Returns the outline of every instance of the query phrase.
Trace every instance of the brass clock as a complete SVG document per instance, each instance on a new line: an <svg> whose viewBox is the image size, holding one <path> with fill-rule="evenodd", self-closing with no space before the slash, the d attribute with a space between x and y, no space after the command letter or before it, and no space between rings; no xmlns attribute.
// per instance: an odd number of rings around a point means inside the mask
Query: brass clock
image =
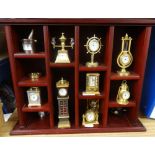
<svg viewBox="0 0 155 155"><path fill-rule="evenodd" d="M122 104L125 105L129 103L129 101L128 101L130 97L129 86L128 88L127 81L123 80L125 81L122 81L121 86L119 88L116 100L118 104Z"/></svg>
<svg viewBox="0 0 155 155"><path fill-rule="evenodd" d="M86 91L82 93L84 94L82 95L99 95L100 94L99 89L99 80L100 74L98 73L87 73L86 76Z"/></svg>
<svg viewBox="0 0 155 155"><path fill-rule="evenodd" d="M69 114L68 103L69 97L68 93L69 83L68 81L63 79L62 77L61 80L59 80L56 84L56 86L58 90L58 94L57 98L58 102L58 116L59 120L58 124L58 128L70 128Z"/></svg>
<svg viewBox="0 0 155 155"><path fill-rule="evenodd" d="M98 66L98 62L94 62L94 55L98 53L100 53L101 47L102 46L103 46L101 42L101 38L96 37L94 33L94 36L90 38L86 38L88 39L86 43L86 45L83 45L86 47L87 51L87 53L90 53L91 55L91 61L86 63L86 66L89 67L97 67Z"/></svg>
<svg viewBox="0 0 155 155"><path fill-rule="evenodd" d="M117 58L117 62L118 66L122 69L119 71L118 70L118 74L121 76L127 76L131 73L125 69L127 68L131 65L133 61L133 57L130 51L132 38L127 36L129 35L127 33L124 38L123 36L122 39L122 48L120 53Z"/></svg>
<svg viewBox="0 0 155 155"><path fill-rule="evenodd" d="M99 124L98 120L99 114L98 115L99 111L99 100L95 100L95 99L93 100L87 100L87 109L85 113L83 114L82 119L83 117L82 125L85 127L94 127L94 125L98 125Z"/></svg>

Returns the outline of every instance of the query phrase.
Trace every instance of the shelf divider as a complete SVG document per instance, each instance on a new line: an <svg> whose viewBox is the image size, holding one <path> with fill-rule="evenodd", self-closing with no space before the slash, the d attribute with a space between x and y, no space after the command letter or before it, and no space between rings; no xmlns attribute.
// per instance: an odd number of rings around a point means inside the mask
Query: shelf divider
<svg viewBox="0 0 155 155"><path fill-rule="evenodd" d="M75 128L79 128L79 116L80 118L79 113L79 26L75 26L75 82L74 80L75 84Z"/></svg>
<svg viewBox="0 0 155 155"><path fill-rule="evenodd" d="M101 101L105 103L102 103L102 123L103 127L106 127L107 126L108 118L108 107L109 101L110 85L110 78L109 78L111 73L112 57L113 44L114 36L114 26L110 26L106 35L106 43L105 52L106 50L105 55L105 61L104 61L106 64L107 68L107 72L106 72L104 84L105 84L104 89L106 98L105 96L105 100Z"/></svg>
<svg viewBox="0 0 155 155"><path fill-rule="evenodd" d="M50 116L50 128L54 128L54 118L53 103L53 97L52 82L52 78L50 66L50 37L49 30L48 26L43 26L44 39L45 53L46 53L45 55L46 71L47 78L48 84L47 88L48 92L48 104L50 113L49 118Z"/></svg>
<svg viewBox="0 0 155 155"><path fill-rule="evenodd" d="M135 107L136 106L136 102L134 101L129 101L129 103L127 105L119 104L115 101L110 101L109 103L109 107L112 108L125 107Z"/></svg>
<svg viewBox="0 0 155 155"><path fill-rule="evenodd" d="M14 56L16 58L29 58L27 59L33 58L31 59L37 58L35 59L40 58L45 58L45 52L38 52L31 54L27 54L23 52L17 52L19 53L15 53Z"/></svg>

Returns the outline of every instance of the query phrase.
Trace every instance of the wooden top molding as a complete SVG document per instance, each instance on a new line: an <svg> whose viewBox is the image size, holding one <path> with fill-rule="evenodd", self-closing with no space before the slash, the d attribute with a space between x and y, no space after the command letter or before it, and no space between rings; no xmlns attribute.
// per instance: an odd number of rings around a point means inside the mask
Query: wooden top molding
<svg viewBox="0 0 155 155"><path fill-rule="evenodd" d="M67 24L101 24L112 25L110 24L117 25L128 25L132 24L143 25L155 25L155 18L149 18L151 19L145 18L2 18L4 19L0 19L0 24L64 24L62 25Z"/></svg>

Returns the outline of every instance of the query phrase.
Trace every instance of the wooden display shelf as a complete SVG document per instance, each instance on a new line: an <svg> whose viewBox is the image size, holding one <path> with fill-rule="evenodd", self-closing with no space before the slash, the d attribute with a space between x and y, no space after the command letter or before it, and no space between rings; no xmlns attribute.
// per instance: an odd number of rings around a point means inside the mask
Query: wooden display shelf
<svg viewBox="0 0 155 155"><path fill-rule="evenodd" d="M34 59L37 58L35 59L40 58L45 58L45 52L36 52L32 54L27 54L23 52L18 52L20 53L15 53L14 56L16 58L28 58L26 59L30 58Z"/></svg>
<svg viewBox="0 0 155 155"><path fill-rule="evenodd" d="M130 102L126 105L119 104L115 101L110 101L109 103L109 107L111 108L115 108L119 107L117 108L122 107L135 107L136 105L135 101L128 101Z"/></svg>
<svg viewBox="0 0 155 155"><path fill-rule="evenodd" d="M42 112L40 111L48 112L49 111L49 107L48 103L44 103L39 107L40 106L28 107L27 104L24 105L22 109L23 112Z"/></svg>
<svg viewBox="0 0 155 155"><path fill-rule="evenodd" d="M105 95L102 93L99 95L82 95L82 92L81 94L80 92L79 99L104 99Z"/></svg>
<svg viewBox="0 0 155 155"><path fill-rule="evenodd" d="M41 77L37 80L34 80L34 81L30 79L27 77L24 78L20 81L18 82L18 86L23 87L35 87L39 86L37 87L42 86L48 86L47 78L45 77Z"/></svg>
<svg viewBox="0 0 155 155"><path fill-rule="evenodd" d="M12 134L40 134L85 133L100 132L141 131L145 131L145 129L138 119L138 113L140 102L144 76L151 32L152 22L155 24L155 20L151 20L151 22L145 19L138 20L138 19L130 20L124 19L122 20L108 19L41 19L14 19L9 20L0 20L5 26L5 31L9 56L12 76L18 111L19 121L11 133ZM57 89L55 86L57 81L61 79L62 76L69 81L69 102L71 102L69 109L71 123L75 125L71 128L63 129L57 129L58 110L57 109ZM119 76L116 73L119 68L116 61L121 48L121 39L126 33L133 38L131 47L133 58L133 62L129 69L132 73L128 76ZM75 42L73 52L68 52L71 63L63 64L54 63L53 60L56 56L57 52L51 47L51 38L54 37L59 38L63 31L68 41L69 38L74 38ZM101 99L99 110L100 123L99 127L89 128L81 128L81 118L86 105L81 103L88 99ZM46 103L40 107L34 107L30 108L22 104L27 102L25 95L25 88L20 87L28 87L30 86L45 86L42 92ZM87 67L83 65L90 60L90 56L84 46L87 41L87 37L91 37L95 35L101 39L102 45L100 53L95 55L95 60L101 65L97 67ZM99 86L101 95L91 96L83 96L79 91L84 90L86 86L86 72L93 72L100 73ZM45 52L34 53L29 55L24 53L13 53L16 51L22 51L22 46L20 41L29 33L32 28L34 29L38 42L36 50ZM130 101L128 105L119 105L109 99L116 98L115 94L118 90L121 80L128 80L129 89L134 101ZM39 82L33 82L28 79L21 79L23 75L26 75L31 72L40 72L47 77L40 78ZM118 108L123 107L127 108L127 113L119 117L114 116L109 112L110 108ZM40 111L47 111L48 115L44 118L40 119L37 112Z"/></svg>
<svg viewBox="0 0 155 155"><path fill-rule="evenodd" d="M73 62L69 63L50 63L50 67L55 68L71 68L75 66L75 63Z"/></svg>
<svg viewBox="0 0 155 155"><path fill-rule="evenodd" d="M89 72L93 71L97 72L98 71L106 71L107 70L107 66L103 65L102 65L95 67L89 67L80 65L79 67L79 71L89 71Z"/></svg>
<svg viewBox="0 0 155 155"><path fill-rule="evenodd" d="M113 80L136 80L140 79L140 75L136 74L137 73L132 72L127 76L120 76L119 74L112 72L111 75L110 79Z"/></svg>

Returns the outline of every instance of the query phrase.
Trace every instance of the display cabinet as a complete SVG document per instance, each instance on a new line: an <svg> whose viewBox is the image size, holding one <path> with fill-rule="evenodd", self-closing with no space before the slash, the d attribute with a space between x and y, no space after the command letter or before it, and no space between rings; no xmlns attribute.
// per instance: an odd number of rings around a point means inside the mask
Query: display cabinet
<svg viewBox="0 0 155 155"><path fill-rule="evenodd" d="M145 128L138 119L139 105L140 101L146 62L151 32L151 25L155 21L151 20L137 19L138 20L129 19L119 20L113 19L24 19L9 19L7 20L2 20L1 23L5 23L5 31L11 68L12 76L16 98L16 102L19 121L11 132L12 135L21 134L51 134L74 133L114 132L137 131L145 131ZM69 82L68 95L69 95L68 106L70 124L71 124L70 128L58 128L58 100L57 98L58 92L56 84L62 77ZM131 51L133 58L133 62L129 68L126 69L131 73L127 76L121 76L116 72L120 69L117 63L117 58L121 49L121 38L127 34L132 38ZM60 39L62 32L66 38L66 45L70 45L70 38L74 39L74 48L67 48L70 61L70 63L54 63L59 49L52 46L52 38L56 38L53 40L56 44L60 44ZM99 38L101 38L101 45L100 53L95 54L94 61L98 62L98 66L92 67L86 66L86 62L90 61L92 55L87 52L85 45L88 39L95 35ZM93 100L98 100L99 107L96 112L98 120L98 125L90 126L83 126L83 116L87 110L87 102ZM87 73L99 73L99 81L98 85L100 94L96 95L83 95L83 93L86 89L86 77ZM116 103L116 98L120 84L125 79L129 85L130 95L129 103L125 105ZM40 106L29 107L26 91L31 87L40 87L42 105ZM37 40L34 53L30 54L25 53L22 48L22 39L27 38L33 28L34 33L33 38ZM41 77L36 81L31 80L28 76L30 72L41 72ZM44 112L44 116L40 117L38 112Z"/></svg>

